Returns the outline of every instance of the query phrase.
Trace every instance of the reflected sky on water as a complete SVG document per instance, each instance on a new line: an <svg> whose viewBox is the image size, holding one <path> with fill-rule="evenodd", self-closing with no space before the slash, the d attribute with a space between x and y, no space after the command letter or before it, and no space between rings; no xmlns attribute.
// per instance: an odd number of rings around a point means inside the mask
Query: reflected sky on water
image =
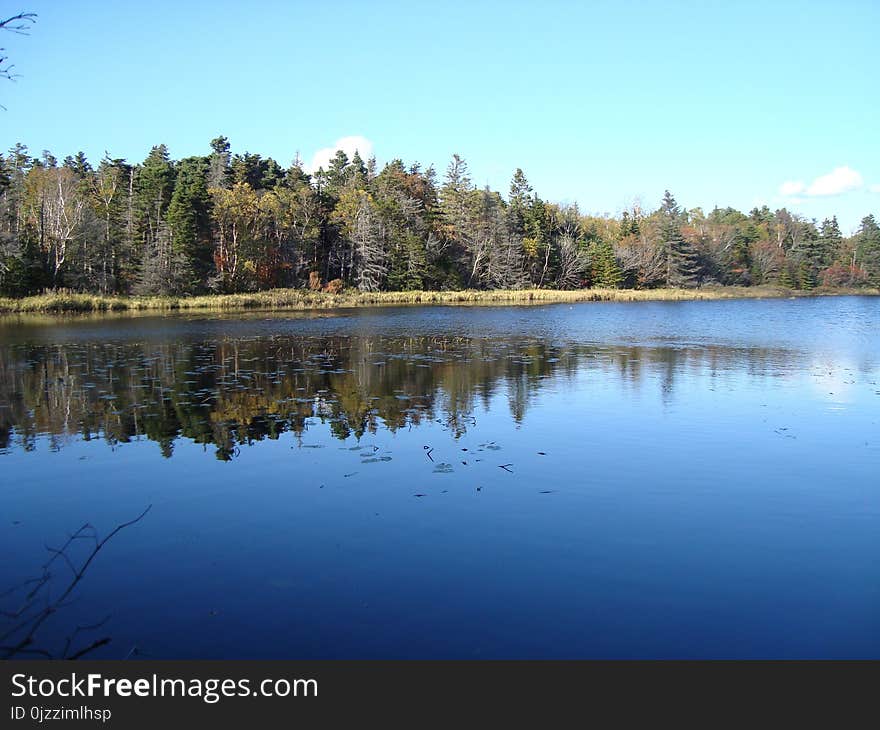
<svg viewBox="0 0 880 730"><path fill-rule="evenodd" d="M850 298L493 307L392 307L319 314L47 319L21 316L0 321L0 551L14 557L0 567L0 589L39 573L46 549L87 521L104 533L153 504L150 514L106 545L77 590L78 600L48 620L39 635L47 646L61 643L71 627L108 615L112 641L93 656L199 657L355 658L404 657L877 657L880 653L880 469L880 299Z"/></svg>

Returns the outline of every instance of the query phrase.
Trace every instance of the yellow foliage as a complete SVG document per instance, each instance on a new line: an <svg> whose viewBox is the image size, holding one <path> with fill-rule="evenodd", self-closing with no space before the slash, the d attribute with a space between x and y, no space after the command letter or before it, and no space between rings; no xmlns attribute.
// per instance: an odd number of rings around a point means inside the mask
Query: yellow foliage
<svg viewBox="0 0 880 730"><path fill-rule="evenodd" d="M643 290L603 289L554 290L550 289L377 292L360 292L354 289L335 294L299 289L276 289L245 294L207 295L191 297L147 297L101 296L59 291L18 299L0 297L0 313L46 312L79 312L203 310L284 309L322 309L390 304L505 304L598 301L701 300L858 294L865 295L879 295L879 289L820 288L804 292L769 286L747 287L707 287L692 289L647 289Z"/></svg>

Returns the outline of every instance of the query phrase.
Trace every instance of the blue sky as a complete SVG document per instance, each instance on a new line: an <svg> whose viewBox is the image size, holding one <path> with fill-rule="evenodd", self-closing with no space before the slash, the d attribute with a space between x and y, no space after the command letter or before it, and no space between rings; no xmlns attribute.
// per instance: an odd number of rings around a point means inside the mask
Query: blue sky
<svg viewBox="0 0 880 730"><path fill-rule="evenodd" d="M95 162L105 153L140 162L154 143L166 142L174 158L206 153L213 136L227 135L235 152L259 152L288 165L297 152L309 164L317 152L347 137L360 137L382 163L394 157L435 165L442 173L454 151L468 160L474 181L506 191L514 168L521 166L538 193L547 200L577 202L585 212L617 213L637 198L646 209L655 209L666 187L687 207L781 205L817 219L837 212L844 230L851 230L866 213L880 214L880 145L877 134L880 4L873 0L746 2L433 2L189 2L67 2L44 0L2 1L5 16L27 9L40 14L29 38L6 34L1 40L21 77L0 87L0 147L22 141L34 155L47 148L60 158L81 149Z"/></svg>

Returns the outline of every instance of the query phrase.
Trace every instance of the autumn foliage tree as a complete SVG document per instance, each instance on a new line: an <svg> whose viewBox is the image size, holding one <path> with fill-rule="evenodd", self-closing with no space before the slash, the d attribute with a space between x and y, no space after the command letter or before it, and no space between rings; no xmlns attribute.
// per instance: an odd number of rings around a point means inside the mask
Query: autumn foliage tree
<svg viewBox="0 0 880 730"><path fill-rule="evenodd" d="M544 201L520 168L515 170L506 194L474 185L466 159L454 154L440 182L432 168L394 158L380 169L375 160L338 151L326 167L308 173L298 160L285 170L274 159L250 152L233 153L228 138L217 136L204 154L173 160L164 145L155 145L139 165L106 156L94 167L81 151L67 156L61 164L48 150L35 157L20 143L0 157L0 294L19 296L52 287L103 293L187 295L210 292L244 292L280 287L352 287L364 291L438 289L633 287L775 284L795 288L880 285L880 230L873 216L866 216L854 236L845 236L833 215L819 224L783 209L755 208L747 213L730 208L684 209L668 191L654 211L635 203L617 215L584 215L577 207Z"/></svg>

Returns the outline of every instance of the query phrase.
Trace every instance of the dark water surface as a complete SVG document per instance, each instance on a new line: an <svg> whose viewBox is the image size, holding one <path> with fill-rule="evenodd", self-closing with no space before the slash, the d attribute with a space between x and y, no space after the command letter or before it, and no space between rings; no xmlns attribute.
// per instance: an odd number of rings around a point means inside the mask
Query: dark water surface
<svg viewBox="0 0 880 730"><path fill-rule="evenodd" d="M497 307L378 308L338 313L54 320L0 319L0 593L39 575L49 553L85 522L102 536L152 503L151 512L104 545L67 601L42 624L32 646L58 654L75 627L105 623L76 635L74 644L112 636L93 657L236 658L880 657L880 298L851 298ZM55 598L70 581L70 567L57 558L49 569ZM27 588L2 596L0 608L11 612L25 604ZM77 539L68 551L74 568L95 544Z"/></svg>

